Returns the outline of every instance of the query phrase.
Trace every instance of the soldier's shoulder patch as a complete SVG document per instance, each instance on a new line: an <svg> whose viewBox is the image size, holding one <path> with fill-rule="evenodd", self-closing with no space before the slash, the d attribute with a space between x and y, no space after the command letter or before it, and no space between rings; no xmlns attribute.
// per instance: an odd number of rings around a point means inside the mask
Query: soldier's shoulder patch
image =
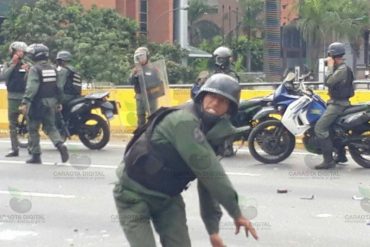
<svg viewBox="0 0 370 247"><path fill-rule="evenodd" d="M193 136L195 140L199 143L200 143L204 142L206 138L205 137L204 133L201 131L199 127L196 127L193 131Z"/></svg>

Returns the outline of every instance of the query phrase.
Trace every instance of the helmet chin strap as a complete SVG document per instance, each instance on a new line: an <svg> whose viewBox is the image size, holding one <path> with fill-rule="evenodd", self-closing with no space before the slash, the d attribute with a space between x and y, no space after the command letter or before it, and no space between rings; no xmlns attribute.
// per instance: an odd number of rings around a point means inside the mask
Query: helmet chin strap
<svg viewBox="0 0 370 247"><path fill-rule="evenodd" d="M203 107L201 102L195 105L198 105L196 106L198 113L199 116L202 121L202 128L205 133L206 133L219 121L226 116L226 114L219 116L206 112Z"/></svg>

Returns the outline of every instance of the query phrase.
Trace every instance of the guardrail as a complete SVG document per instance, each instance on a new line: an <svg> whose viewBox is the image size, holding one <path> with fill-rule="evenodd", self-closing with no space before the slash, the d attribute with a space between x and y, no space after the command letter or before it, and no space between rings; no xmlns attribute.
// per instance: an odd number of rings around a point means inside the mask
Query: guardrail
<svg viewBox="0 0 370 247"><path fill-rule="evenodd" d="M240 84L243 89L247 89L253 87L253 88L264 87L270 87L275 88L281 84L283 82L241 82ZM123 88L133 88L133 86L131 85L103 85L105 86L100 85L96 85L92 84L91 86L86 89L107 89L118 88L116 89ZM370 89L370 80L355 80L354 83L356 89ZM314 86L314 89L320 89L320 86L324 86L325 85L321 82L310 81L306 81L305 84L309 86ZM191 88L193 84L169 84L170 89L171 88ZM361 85L366 87L360 87Z"/></svg>
<svg viewBox="0 0 370 247"><path fill-rule="evenodd" d="M119 111L119 115L114 118L111 122L111 127L114 133L131 133L136 126L137 119L136 116L136 105L134 95L134 91L132 86L119 86L115 87L99 86L94 87L83 90L83 95L96 91L110 91L110 100L116 100L120 106ZM183 104L190 99L190 90L191 84L186 84L184 85L171 85L167 94L159 99L159 106L171 106ZM277 82L275 83L242 83L243 89L241 95L241 99L246 100L251 98L267 96L273 92L273 88L282 82ZM8 131L7 112L8 106L6 88L0 90L0 131ZM369 102L370 96L370 90L366 89L357 89L355 95L351 100L352 104L367 102ZM328 100L327 90L318 90L314 89L324 100ZM307 82L308 85L321 85L323 83ZM363 82L357 80L356 84L363 83ZM365 85L369 85L369 81L366 81Z"/></svg>

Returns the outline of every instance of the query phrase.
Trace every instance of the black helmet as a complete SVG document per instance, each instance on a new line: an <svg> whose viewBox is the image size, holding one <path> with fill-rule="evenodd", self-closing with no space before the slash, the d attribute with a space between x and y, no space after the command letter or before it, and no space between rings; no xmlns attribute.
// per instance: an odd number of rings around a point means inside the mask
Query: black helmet
<svg viewBox="0 0 370 247"><path fill-rule="evenodd" d="M43 44L39 43L40 44L31 44L31 45L27 47L26 52L29 57L34 61L45 60L49 57L49 48Z"/></svg>
<svg viewBox="0 0 370 247"><path fill-rule="evenodd" d="M57 58L57 60L70 61L72 60L72 55L69 51L61 50L63 51L59 51L57 54L56 60Z"/></svg>
<svg viewBox="0 0 370 247"><path fill-rule="evenodd" d="M212 93L220 95L230 100L230 107L229 112L231 116L237 113L239 104L240 96L241 89L237 80L230 76L222 73L217 73L208 78L195 97L194 100L197 103L201 102L203 98L206 93Z"/></svg>
<svg viewBox="0 0 370 247"><path fill-rule="evenodd" d="M330 44L328 48L328 56L335 57L340 57L344 55L345 53L345 45L343 43L337 42L333 42L335 43Z"/></svg>
<svg viewBox="0 0 370 247"><path fill-rule="evenodd" d="M229 67L230 63L230 57L232 56L232 52L230 48L223 46L219 46L213 53L213 54L215 61L216 66L221 67L221 69L224 69Z"/></svg>

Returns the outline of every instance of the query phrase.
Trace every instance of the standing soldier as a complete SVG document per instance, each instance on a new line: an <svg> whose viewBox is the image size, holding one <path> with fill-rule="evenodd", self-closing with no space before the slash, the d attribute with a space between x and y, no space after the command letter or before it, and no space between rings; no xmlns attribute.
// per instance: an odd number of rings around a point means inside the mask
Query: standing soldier
<svg viewBox="0 0 370 247"><path fill-rule="evenodd" d="M231 64L233 60L232 55L232 51L230 48L223 46L219 46L213 53L214 60L215 64L215 69L214 73L221 73L229 75L233 77L239 82L240 82L240 78L238 74L231 68ZM222 154L223 156L228 157L232 156L235 154L233 146L233 140L234 139L230 138L225 140L223 149Z"/></svg>
<svg viewBox="0 0 370 247"><path fill-rule="evenodd" d="M58 78L60 78L60 81L64 83L62 85L63 93L62 102L64 108L66 103L70 101L81 96L82 81L80 75L75 68L70 65L72 58L72 54L68 51L61 50L57 54L56 60L57 64Z"/></svg>
<svg viewBox="0 0 370 247"><path fill-rule="evenodd" d="M341 147L338 151L338 156L333 160L333 144L330 135L330 127L341 113L350 105L349 99L354 95L354 89L353 82L354 78L352 70L344 63L345 47L343 43L335 42L328 46L328 57L325 59L328 67L328 73L324 83L328 88L328 93L330 98L327 104L327 109L315 125L315 133L318 138L323 155L323 162L315 167L315 169L325 169L334 168L337 162L346 162L347 160L344 147Z"/></svg>
<svg viewBox="0 0 370 247"><path fill-rule="evenodd" d="M215 69L214 73L222 73L227 74L235 78L239 82L240 82L240 78L238 74L231 68L232 60L233 62L232 54L232 50L229 48L224 46L220 46L213 52L213 56L215 64Z"/></svg>
<svg viewBox="0 0 370 247"><path fill-rule="evenodd" d="M181 108L161 108L150 117L150 122L142 128L137 129L133 138L128 144L124 156L124 167L120 166L117 170L119 182L114 189L114 196L120 222L126 236L131 246L155 247L155 241L151 226L151 221L159 235L162 246L190 247L191 245L186 223L185 206L181 194L187 187L189 182L197 178L201 208L203 220L209 233L212 246L223 246L223 242L218 232L220 215L218 211L213 209L213 201L206 200L211 197L222 205L233 219L237 232L243 227L248 237L248 231L257 239L257 234L250 221L242 215L238 202L238 196L215 154L207 139L207 133L219 128L226 115L234 115L237 111L240 95L240 88L237 81L228 75L218 74L210 77L200 90L193 102Z"/></svg>
<svg viewBox="0 0 370 247"><path fill-rule="evenodd" d="M59 151L61 155L62 162L66 162L69 157L67 147L65 146L55 125L55 116L56 110L61 110L62 108L60 104L61 100L61 84L59 80L57 83L57 76L55 68L48 62L49 52L48 47L42 44L32 44L26 49L27 54L35 64L30 68L27 80L27 85L25 94L22 101L21 111L28 116L29 142L29 150L32 156L26 163L37 164L42 163L41 158L40 138L39 131L40 126L42 123L42 129L49 137Z"/></svg>
<svg viewBox="0 0 370 247"><path fill-rule="evenodd" d="M131 85L134 85L135 94L136 102L137 118L138 120L137 125L142 126L146 121L146 117L152 113L157 110L158 106L157 98L163 95L161 90L158 90L163 84L159 76L158 70L150 63L149 58L149 50L145 47L140 47L135 50L134 57L135 67L132 71L132 73L129 80Z"/></svg>
<svg viewBox="0 0 370 247"><path fill-rule="evenodd" d="M16 127L19 115L19 107L21 103L25 90L26 86L26 74L29 69L29 65L23 62L24 53L27 47L26 43L17 41L11 44L9 48L9 52L11 59L10 63L6 63L3 69L2 74L5 79L8 93L8 116L11 145L12 150L5 157L15 157L19 155L19 151L17 134Z"/></svg>

